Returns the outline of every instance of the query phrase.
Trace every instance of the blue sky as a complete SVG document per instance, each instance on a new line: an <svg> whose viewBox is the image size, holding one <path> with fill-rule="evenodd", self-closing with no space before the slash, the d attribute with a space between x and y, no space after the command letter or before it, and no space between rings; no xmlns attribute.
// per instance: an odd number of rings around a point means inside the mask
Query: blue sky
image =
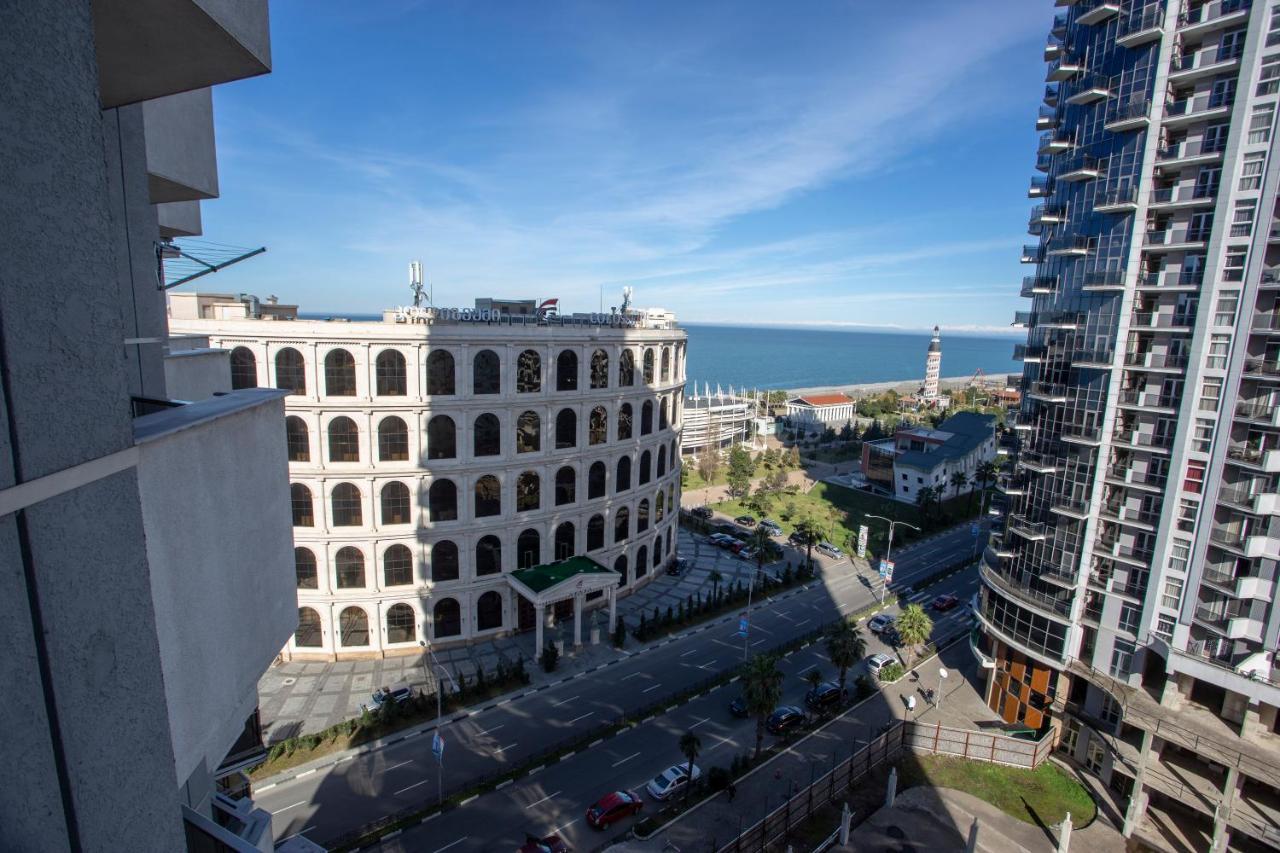
<svg viewBox="0 0 1280 853"><path fill-rule="evenodd" d="M201 285L213 289L273 294L313 311L373 312L407 301L407 261L420 258L440 305L469 305L474 296L560 297L563 310L593 310L618 304L622 285L634 285L637 304L668 307L686 321L850 324L983 330L1005 329L1016 307L1034 152L1034 115L1044 83L1041 51L1053 13L1052 0L777 2L515 3L276 0L272 5L273 73L216 88L215 94L221 198L203 203L205 239L270 251Z"/></svg>

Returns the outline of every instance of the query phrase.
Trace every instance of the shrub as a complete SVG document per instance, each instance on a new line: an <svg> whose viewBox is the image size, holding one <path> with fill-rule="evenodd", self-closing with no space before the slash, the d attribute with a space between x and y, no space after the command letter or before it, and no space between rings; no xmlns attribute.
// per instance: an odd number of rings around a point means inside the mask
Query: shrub
<svg viewBox="0 0 1280 853"><path fill-rule="evenodd" d="M558 663L559 653L554 644L548 643L544 648L541 655L541 664L545 672L550 673L556 670Z"/></svg>
<svg viewBox="0 0 1280 853"><path fill-rule="evenodd" d="M879 679L883 682L892 682L897 680L903 676L905 672L904 668L900 663L894 662L883 667L879 672Z"/></svg>
<svg viewBox="0 0 1280 853"><path fill-rule="evenodd" d="M612 643L614 647L620 649L624 647L626 640L626 631L625 620L618 616L612 638Z"/></svg>
<svg viewBox="0 0 1280 853"><path fill-rule="evenodd" d="M855 682L856 700L862 700L876 692L876 687L870 678L865 674L858 677Z"/></svg>
<svg viewBox="0 0 1280 853"><path fill-rule="evenodd" d="M711 768L708 775L708 786L713 792L722 790L728 786L730 779L730 773L723 767L717 766Z"/></svg>

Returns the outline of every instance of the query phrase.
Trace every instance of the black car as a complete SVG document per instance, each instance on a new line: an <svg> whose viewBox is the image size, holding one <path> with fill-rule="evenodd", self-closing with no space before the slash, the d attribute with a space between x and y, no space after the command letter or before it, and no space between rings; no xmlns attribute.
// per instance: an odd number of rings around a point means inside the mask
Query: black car
<svg viewBox="0 0 1280 853"><path fill-rule="evenodd" d="M823 682L807 691L804 702L808 708L815 711L824 711L832 709L840 703L841 697L841 690L837 682Z"/></svg>
<svg viewBox="0 0 1280 853"><path fill-rule="evenodd" d="M689 563L687 559L683 558L678 558L667 565L666 573L671 576L680 576L687 570Z"/></svg>
<svg viewBox="0 0 1280 853"><path fill-rule="evenodd" d="M730 702L729 707L730 712L734 717L745 718L749 717L749 712L745 696L739 695Z"/></svg>
<svg viewBox="0 0 1280 853"><path fill-rule="evenodd" d="M893 648L899 647L901 640L901 636L896 628L891 625L884 628L880 633L880 639L887 645Z"/></svg>
<svg viewBox="0 0 1280 853"><path fill-rule="evenodd" d="M750 515L743 515L735 518L735 522L738 524L749 528L754 527L757 523L756 519Z"/></svg>
<svg viewBox="0 0 1280 853"><path fill-rule="evenodd" d="M766 722L766 728L770 734L782 735L800 725L805 720L805 712L797 706L780 706L770 715Z"/></svg>
<svg viewBox="0 0 1280 853"><path fill-rule="evenodd" d="M696 507L691 510L691 514L696 517L704 519L710 519L713 515L713 511L707 507Z"/></svg>
<svg viewBox="0 0 1280 853"><path fill-rule="evenodd" d="M803 547L807 544L805 538L800 532L793 532L788 538L788 542L793 545Z"/></svg>

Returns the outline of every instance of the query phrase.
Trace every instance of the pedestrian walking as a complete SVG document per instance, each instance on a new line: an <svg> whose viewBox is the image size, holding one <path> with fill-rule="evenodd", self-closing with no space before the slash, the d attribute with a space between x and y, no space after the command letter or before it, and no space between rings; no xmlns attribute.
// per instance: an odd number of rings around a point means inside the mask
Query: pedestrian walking
<svg viewBox="0 0 1280 853"><path fill-rule="evenodd" d="M914 694L907 697L907 705L908 711L913 715L915 710L916 704L916 698Z"/></svg>
<svg viewBox="0 0 1280 853"><path fill-rule="evenodd" d="M731 779L727 787L728 801L732 803L736 795L736 786Z"/></svg>

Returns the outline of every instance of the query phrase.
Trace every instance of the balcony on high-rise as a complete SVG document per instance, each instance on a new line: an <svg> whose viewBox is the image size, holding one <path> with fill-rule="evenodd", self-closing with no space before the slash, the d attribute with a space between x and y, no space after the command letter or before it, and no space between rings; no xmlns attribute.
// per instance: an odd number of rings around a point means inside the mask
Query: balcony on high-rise
<svg viewBox="0 0 1280 853"><path fill-rule="evenodd" d="M1251 422L1257 425L1280 426L1280 407L1271 402L1269 398L1240 400L1235 406L1235 415L1237 419Z"/></svg>
<svg viewBox="0 0 1280 853"><path fill-rule="evenodd" d="M1071 234L1048 241L1045 246L1047 256L1068 257L1082 257L1088 254L1093 248L1093 238L1086 235Z"/></svg>
<svg viewBox="0 0 1280 853"><path fill-rule="evenodd" d="M1263 270L1260 277L1259 288L1263 290L1269 290L1280 289L1280 267L1270 267Z"/></svg>
<svg viewBox="0 0 1280 853"><path fill-rule="evenodd" d="M1113 445L1129 448L1167 453L1172 446L1173 439L1171 434L1163 434L1143 431L1137 426L1126 426L1122 425L1117 427L1113 435Z"/></svg>
<svg viewBox="0 0 1280 853"><path fill-rule="evenodd" d="M1048 132L1040 135L1037 153L1040 155L1061 153L1068 150L1075 145L1070 135L1057 132Z"/></svg>
<svg viewBox="0 0 1280 853"><path fill-rule="evenodd" d="M1202 34L1245 22L1253 0L1213 0L1198 6L1185 9L1178 15L1177 26L1184 38L1196 34Z"/></svg>
<svg viewBox="0 0 1280 853"><path fill-rule="evenodd" d="M1157 372L1181 372L1188 365L1188 358L1185 353L1172 351L1160 352L1152 350L1134 350L1125 353L1124 365L1127 369L1146 370Z"/></svg>
<svg viewBox="0 0 1280 853"><path fill-rule="evenodd" d="M1272 310L1268 311L1261 311L1255 312L1252 318L1250 327L1253 332L1266 333L1270 334L1280 332L1280 310Z"/></svg>
<svg viewBox="0 0 1280 853"><path fill-rule="evenodd" d="M1221 94L1210 93L1171 100L1165 104L1164 128L1179 127L1201 121L1228 116L1233 102L1232 96Z"/></svg>
<svg viewBox="0 0 1280 853"><path fill-rule="evenodd" d="M1043 402L1060 404L1068 402L1071 398L1073 387L1065 383L1034 381L1028 384L1025 392L1027 397Z"/></svg>
<svg viewBox="0 0 1280 853"><path fill-rule="evenodd" d="M1112 522L1134 526L1150 531L1154 531L1159 522L1160 515L1158 511L1133 506L1120 499L1111 499L1103 502L1098 511L1100 517Z"/></svg>
<svg viewBox="0 0 1280 853"><path fill-rule="evenodd" d="M1040 295L1051 295L1056 293L1058 289L1058 276L1025 276L1022 281L1020 295L1024 297L1032 297Z"/></svg>
<svg viewBox="0 0 1280 853"><path fill-rule="evenodd" d="M1234 464L1256 470L1261 470L1267 473L1280 473L1280 450L1260 446L1252 442L1230 442L1227 448L1227 460Z"/></svg>
<svg viewBox="0 0 1280 853"><path fill-rule="evenodd" d="M1091 423L1087 424L1081 423L1068 423L1063 425L1060 437L1063 442L1093 447L1100 446L1102 431L1099 425Z"/></svg>
<svg viewBox="0 0 1280 853"><path fill-rule="evenodd" d="M1046 347L1042 345L1014 344L1013 360L1028 363L1039 363L1046 357Z"/></svg>
<svg viewBox="0 0 1280 853"><path fill-rule="evenodd" d="M1068 80L1085 70L1082 62L1068 54L1059 57L1051 62L1046 74L1046 82L1059 82Z"/></svg>
<svg viewBox="0 0 1280 853"><path fill-rule="evenodd" d="M1060 90L1059 84L1053 83L1044 88L1043 102L1046 106L1053 107L1057 107L1059 103Z"/></svg>
<svg viewBox="0 0 1280 853"><path fill-rule="evenodd" d="M1023 450L1018 455L1017 464L1023 468L1038 474L1051 474L1064 470L1066 466L1066 460L1061 454L1030 450Z"/></svg>
<svg viewBox="0 0 1280 853"><path fill-rule="evenodd" d="M1164 171L1185 166L1194 166L1221 160L1226 142L1225 136L1213 136L1191 140L1186 139L1170 143L1156 150L1156 160Z"/></svg>
<svg viewBox="0 0 1280 853"><path fill-rule="evenodd" d="M1126 213L1136 210L1138 202L1138 190L1135 185L1108 188L1095 197L1094 211L1101 213Z"/></svg>
<svg viewBox="0 0 1280 853"><path fill-rule="evenodd" d="M1109 106L1105 114L1104 125L1105 129L1112 132L1123 132L1144 129L1149 123L1151 104L1150 98L1143 96L1134 98L1126 102L1118 102Z"/></svg>
<svg viewBox="0 0 1280 853"><path fill-rule="evenodd" d="M1159 471L1148 468L1139 468L1134 460L1113 462L1106 470L1106 476L1108 480L1127 486L1162 492L1167 481L1167 475Z"/></svg>
<svg viewBox="0 0 1280 853"><path fill-rule="evenodd" d="M1086 0L1080 4L1080 10L1076 19L1078 24L1091 26L1103 23L1120 12L1120 3L1116 0Z"/></svg>
<svg viewBox="0 0 1280 853"><path fill-rule="evenodd" d="M1238 41L1228 45L1213 45L1199 49L1175 54L1172 59L1168 80L1173 84L1180 84L1226 72L1238 66L1243 50L1243 41Z"/></svg>
<svg viewBox="0 0 1280 853"><path fill-rule="evenodd" d="M1045 259L1044 246L1037 244L1032 245L1024 245L1022 249L1020 259L1022 263L1040 264Z"/></svg>
<svg viewBox="0 0 1280 853"><path fill-rule="evenodd" d="M1165 414L1175 414L1180 401L1178 396L1171 394L1166 394L1139 389L1123 389L1118 392L1117 402L1122 407L1150 410Z"/></svg>
<svg viewBox="0 0 1280 853"><path fill-rule="evenodd" d="M1270 357L1254 357L1246 359L1243 367L1244 373L1247 378L1270 382L1280 381L1280 362L1274 354Z"/></svg>
<svg viewBox="0 0 1280 853"><path fill-rule="evenodd" d="M1212 206L1215 202L1217 186L1198 182L1152 189L1147 206L1152 210L1190 208Z"/></svg>
<svg viewBox="0 0 1280 853"><path fill-rule="evenodd" d="M1098 74L1080 76L1072 85L1072 92L1066 99L1066 103L1073 105L1084 105L1103 100L1111 96L1112 92L1112 84L1108 77Z"/></svg>
<svg viewBox="0 0 1280 853"><path fill-rule="evenodd" d="M1078 520L1085 520L1089 518L1091 505L1089 500L1084 498L1075 498L1067 496L1052 497L1049 510L1055 514L1062 515Z"/></svg>
<svg viewBox="0 0 1280 853"><path fill-rule="evenodd" d="M1061 115L1060 111L1054 108L1046 107L1043 106L1039 108L1036 121L1036 129L1039 131L1046 131L1056 129L1061 121Z"/></svg>
<svg viewBox="0 0 1280 853"><path fill-rule="evenodd" d="M1010 533L1030 541L1043 541L1048 537L1050 530L1049 525L1045 522L1036 522L1032 521L1022 514L1011 514L1008 519L1007 529Z"/></svg>
<svg viewBox="0 0 1280 853"><path fill-rule="evenodd" d="M1047 41L1043 51L1043 57L1046 62L1050 62L1062 56L1066 50L1065 46L1061 39L1051 36Z"/></svg>
<svg viewBox="0 0 1280 853"><path fill-rule="evenodd" d="M1079 182L1097 179L1102 175L1102 163L1098 158L1080 151L1063 161L1057 176L1058 180L1066 182Z"/></svg>
<svg viewBox="0 0 1280 853"><path fill-rule="evenodd" d="M1121 269L1088 270L1084 275L1082 283L1082 290L1089 292L1119 291L1125 289L1125 271Z"/></svg>
<svg viewBox="0 0 1280 853"><path fill-rule="evenodd" d="M1044 198L1052 195L1054 187L1052 179L1047 177L1033 177L1030 182L1028 193L1028 198Z"/></svg>
<svg viewBox="0 0 1280 853"><path fill-rule="evenodd" d="M1280 511L1280 497L1273 486L1262 485L1258 480L1248 480L1237 483L1223 486L1217 495L1220 502L1252 514L1263 515L1273 515Z"/></svg>
<svg viewBox="0 0 1280 853"><path fill-rule="evenodd" d="M1144 235L1143 250L1151 253L1204 249L1209 238L1210 229L1187 226L1171 227L1149 229Z"/></svg>
<svg viewBox="0 0 1280 853"><path fill-rule="evenodd" d="M1164 292L1193 291L1199 290L1203 282L1205 270L1192 268L1183 270L1174 269L1145 271L1139 274L1137 281L1137 289L1141 291L1160 291Z"/></svg>
<svg viewBox="0 0 1280 853"><path fill-rule="evenodd" d="M1149 3L1133 10L1120 22L1115 40L1118 45L1130 48L1138 47L1160 38L1164 22L1165 10L1162 3Z"/></svg>

